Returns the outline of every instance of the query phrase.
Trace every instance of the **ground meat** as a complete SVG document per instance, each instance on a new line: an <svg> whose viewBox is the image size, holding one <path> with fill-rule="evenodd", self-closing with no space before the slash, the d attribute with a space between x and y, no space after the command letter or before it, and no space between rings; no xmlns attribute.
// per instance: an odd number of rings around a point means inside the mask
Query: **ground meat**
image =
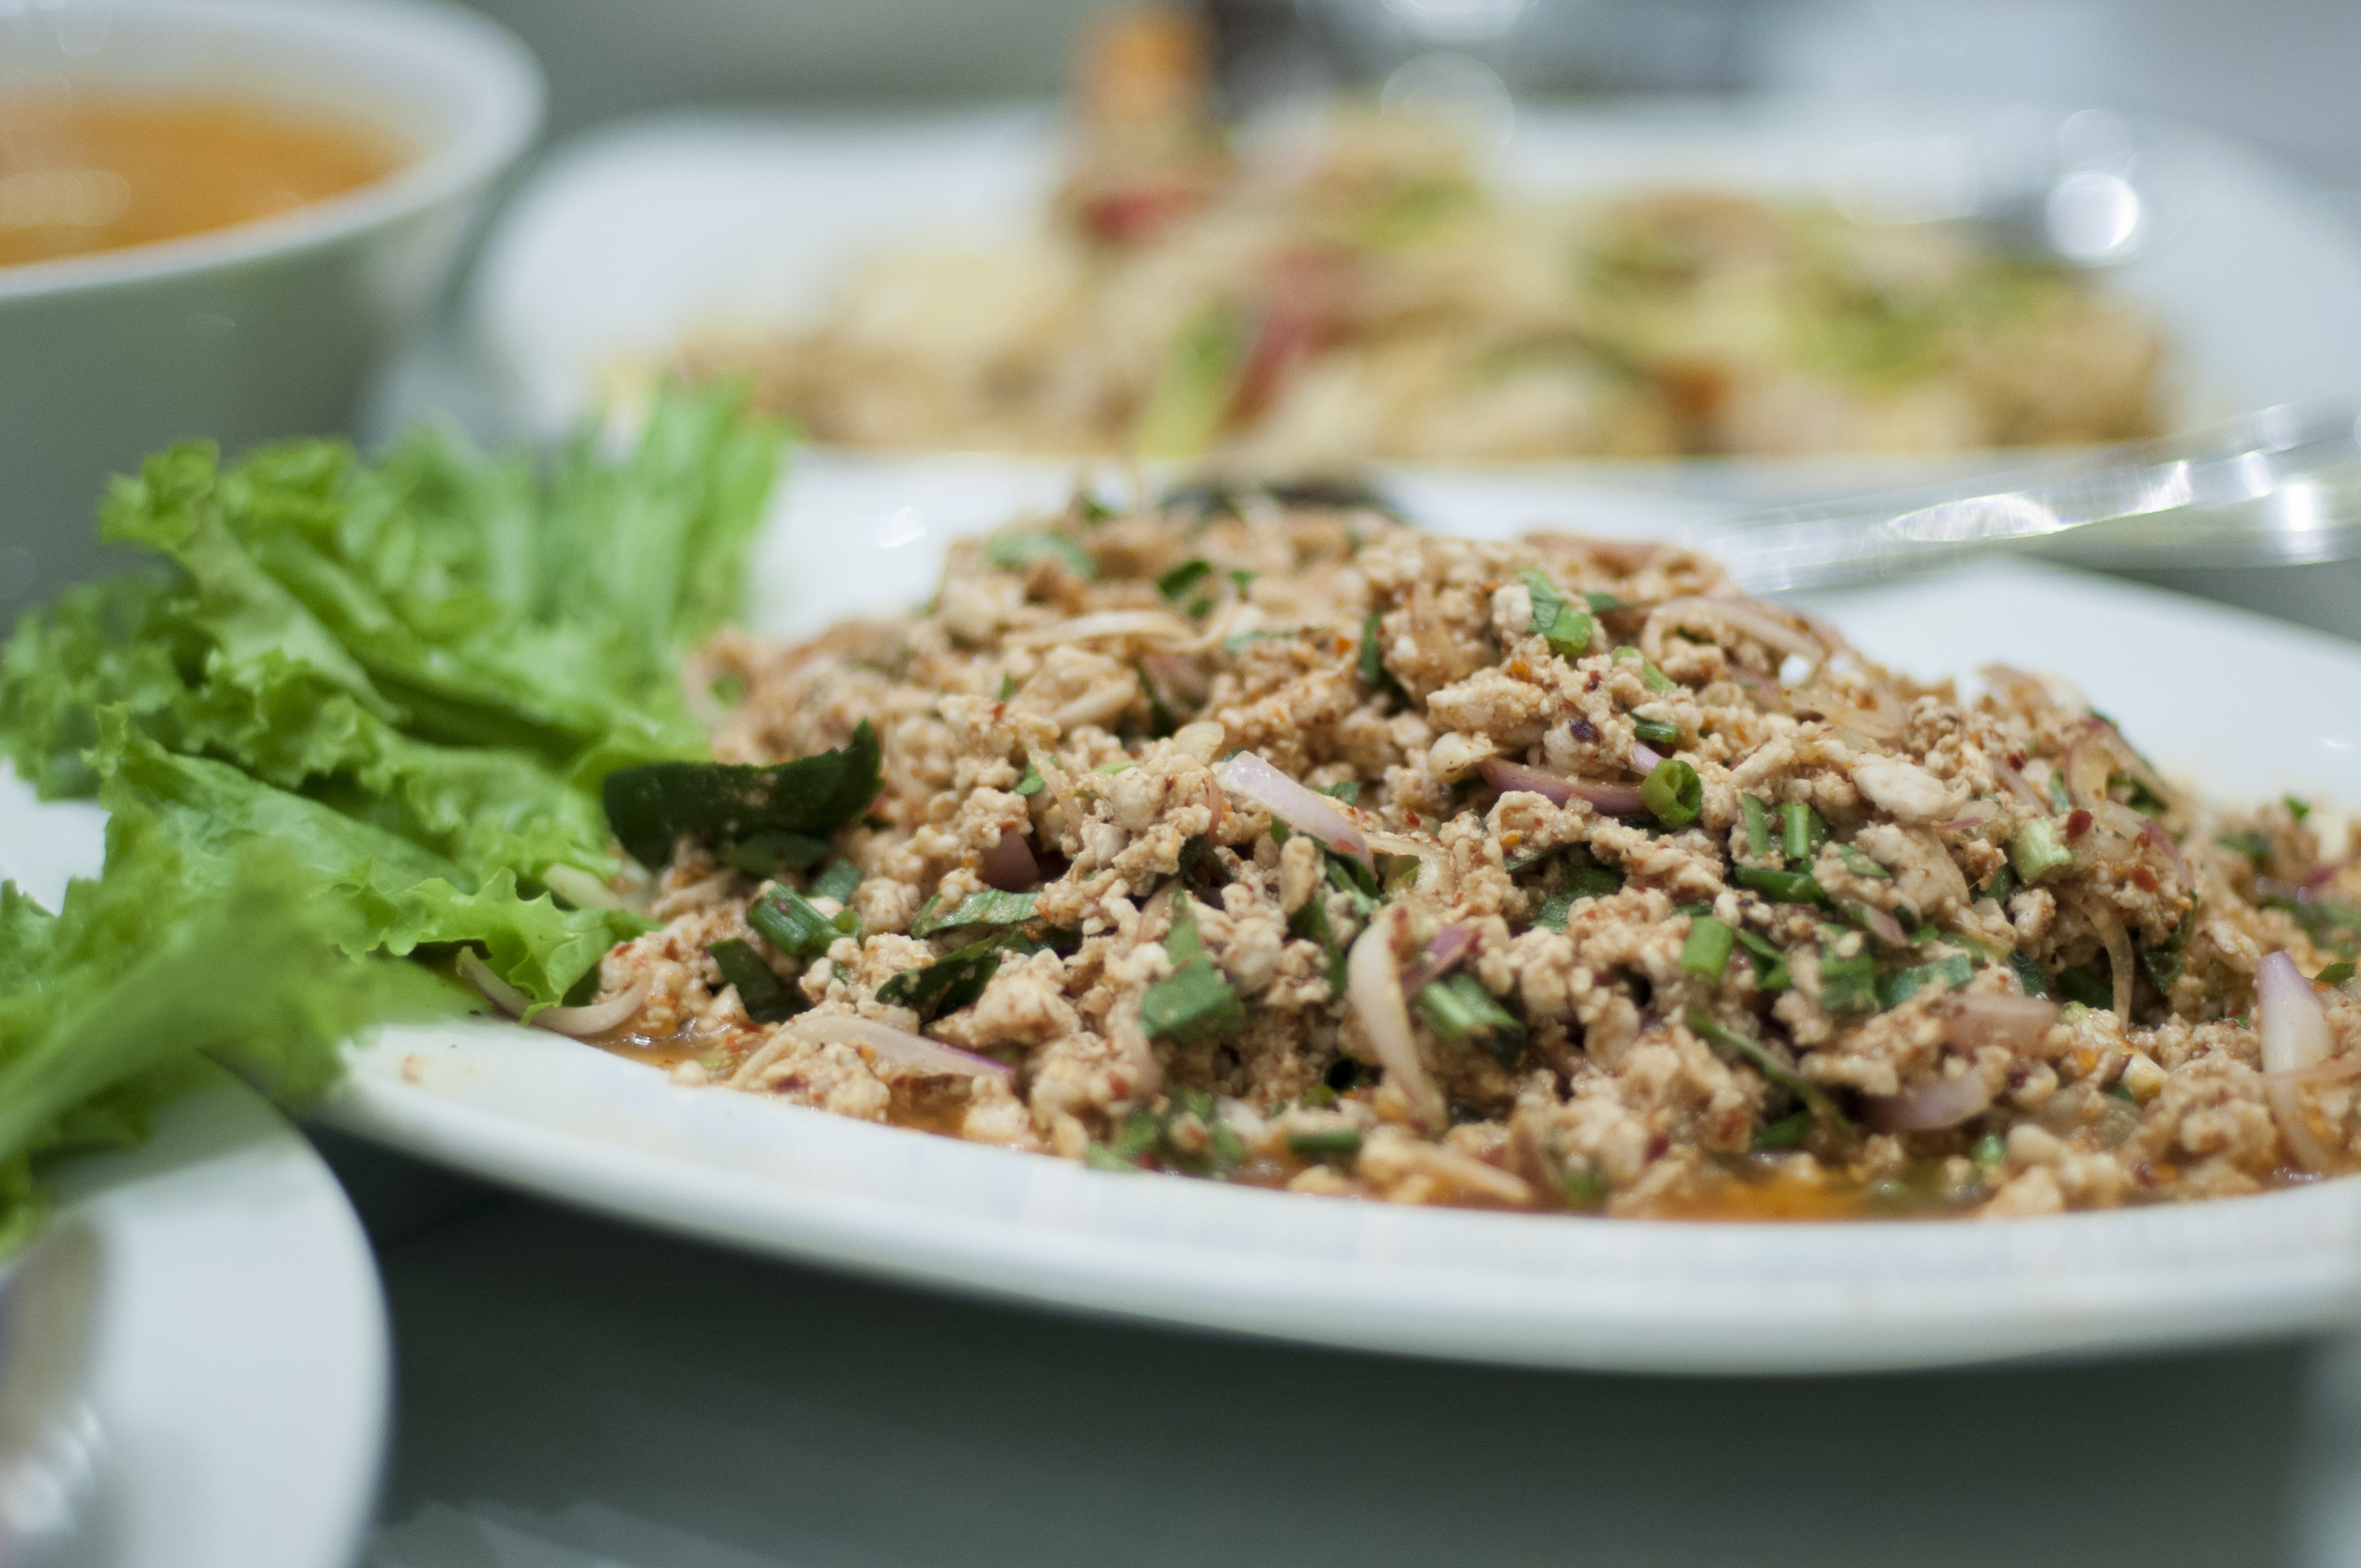
<svg viewBox="0 0 2361 1568"><path fill-rule="evenodd" d="M811 958L778 952L746 917L768 887L800 896L831 869L783 867L771 880L717 866L713 846L685 843L646 906L660 926L607 955L601 994L647 987L631 1032L698 1081L1095 1163L1399 1201L1649 1214L2027 1214L2260 1189L2300 1173L2280 1116L2299 1113L2335 1164L2353 1157L2361 1000L2338 964L2359 939L2354 844L2301 801L2223 816L2158 777L2107 722L2038 678L1995 667L1975 697L1879 670L1821 624L1736 594L1710 561L1675 550L1544 536L1510 543L1420 534L1373 510L1257 504L1234 512L1067 513L1017 525L1027 549L957 545L929 610L782 646L728 634L703 660L744 687L713 743L725 761L779 762L845 744L863 720L883 738L882 789L831 845L859 927ZM2333 1053L2276 1110L2254 1028L2257 966L2279 951L2316 975ZM989 886L985 858L1013 833L1040 870L1026 907L996 926L939 923ZM1347 960L1382 907L1385 964L1414 985L1406 1042L1357 999ZM758 1023L707 951L722 939L748 942L806 1011ZM1245 786L1223 765L1243 751L1323 794L1368 846L1327 841L1300 800ZM980 968L955 1000L922 997L906 978L947 961Z"/></svg>

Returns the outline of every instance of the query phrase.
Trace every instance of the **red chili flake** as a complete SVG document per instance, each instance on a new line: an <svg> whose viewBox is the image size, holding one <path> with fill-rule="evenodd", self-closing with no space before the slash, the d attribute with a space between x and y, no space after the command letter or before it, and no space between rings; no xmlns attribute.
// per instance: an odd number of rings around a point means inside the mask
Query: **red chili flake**
<svg viewBox="0 0 2361 1568"><path fill-rule="evenodd" d="M1652 1137L1647 1147L1646 1158L1651 1162L1663 1157L1670 1151L1670 1139L1662 1134Z"/></svg>
<svg viewBox="0 0 2361 1568"><path fill-rule="evenodd" d="M2022 769L2029 759L2028 753L2021 749L2011 753L2006 759L2008 766L2015 769Z"/></svg>
<svg viewBox="0 0 2361 1568"><path fill-rule="evenodd" d="M1419 814L1412 812L1406 812L1405 816L1406 824L1413 829L1421 826L1421 819Z"/></svg>
<svg viewBox="0 0 2361 1568"><path fill-rule="evenodd" d="M2152 1188L2155 1184L2155 1175L2150 1165L2143 1161L2136 1164L2131 1173L2136 1184L2142 1188Z"/></svg>
<svg viewBox="0 0 2361 1568"><path fill-rule="evenodd" d="M2129 879L2144 892L2153 893L2158 891L2158 885L2152 872L2145 864L2133 867Z"/></svg>
<svg viewBox="0 0 2361 1568"><path fill-rule="evenodd" d="M1585 742L1596 742L1599 738L1599 734L1593 725L1585 718L1575 718L1570 724L1570 732L1576 740Z"/></svg>
<svg viewBox="0 0 2361 1568"><path fill-rule="evenodd" d="M1596 672L1592 672L1586 677L1585 691L1596 691L1602 683L1602 675Z"/></svg>
<svg viewBox="0 0 2361 1568"><path fill-rule="evenodd" d="M2086 810L2078 809L2070 814L2066 820L2064 828L2064 837L2070 841L2075 840L2089 831L2093 821L2092 814Z"/></svg>

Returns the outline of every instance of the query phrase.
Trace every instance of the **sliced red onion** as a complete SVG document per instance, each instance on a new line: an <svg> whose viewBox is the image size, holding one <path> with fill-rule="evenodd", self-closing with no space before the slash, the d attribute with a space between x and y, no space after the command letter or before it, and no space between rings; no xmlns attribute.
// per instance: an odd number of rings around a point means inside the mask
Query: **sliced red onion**
<svg viewBox="0 0 2361 1568"><path fill-rule="evenodd" d="M1402 912L1397 906L1381 909L1353 944L1348 956L1346 996L1379 1063L1405 1094L1414 1117L1427 1129L1440 1131L1447 1124L1447 1110L1442 1095L1420 1059L1405 1001L1391 943Z"/></svg>
<svg viewBox="0 0 2361 1568"><path fill-rule="evenodd" d="M1942 1078L1888 1097L1867 1097L1862 1104L1863 1119L1873 1131L1884 1132L1931 1130L1955 1126L1983 1111L1991 1103L1992 1094L1981 1074L1972 1068L1954 1078Z"/></svg>
<svg viewBox="0 0 2361 1568"><path fill-rule="evenodd" d="M1641 641L1653 656L1661 644L1660 621L1669 615L1676 615L1702 608L1719 616L1726 625L1768 645L1818 663L1827 651L1818 640L1778 620L1774 609L1758 601L1699 596L1692 596L1664 601L1652 613Z"/></svg>
<svg viewBox="0 0 2361 1568"><path fill-rule="evenodd" d="M2038 1048L2059 1015L2059 1004L2044 999L2009 993L1976 993L1952 998L1945 1028L1946 1039L1971 1051L1990 1045L2022 1056Z"/></svg>
<svg viewBox="0 0 2361 1568"><path fill-rule="evenodd" d="M2046 815L2050 813L2051 803L2037 791L2019 770L2003 761L1995 760L1993 766L1996 776L2020 802L2039 814Z"/></svg>
<svg viewBox="0 0 2361 1568"><path fill-rule="evenodd" d="M1863 925L1881 944L1895 950L1907 949L1911 944L1909 934L1893 915L1873 906L1864 903L1856 903L1851 908Z"/></svg>
<svg viewBox="0 0 2361 1568"><path fill-rule="evenodd" d="M1475 945L1477 933L1474 927L1454 923L1441 927L1428 944L1422 957L1403 973L1402 989L1405 998L1414 997L1428 985L1449 973Z"/></svg>
<svg viewBox="0 0 2361 1568"><path fill-rule="evenodd" d="M1635 741L1632 750L1632 766L1635 771L1644 774L1652 773L1664 760L1663 756L1644 742Z"/></svg>
<svg viewBox="0 0 2361 1568"><path fill-rule="evenodd" d="M2317 1067L2327 1059L2333 1044L2323 1008L2312 986L2282 950L2264 956L2257 973L2257 1018L2262 1065L2267 1075L2289 1075ZM2297 1085L2284 1077L2265 1076L2264 1092L2285 1141L2300 1163L2315 1173L2331 1169L2332 1157L2307 1119Z"/></svg>
<svg viewBox="0 0 2361 1568"><path fill-rule="evenodd" d="M2158 850L2173 871L2178 884L2184 889L2192 888L2193 882L2187 863L2179 846L2155 818L2143 816L2140 830L2141 837Z"/></svg>
<svg viewBox="0 0 2361 1568"><path fill-rule="evenodd" d="M1938 831L1971 831L1990 825L2001 815L2001 809L1996 803L1984 800L1971 800L1963 808L1960 815L1949 821L1935 825Z"/></svg>
<svg viewBox="0 0 2361 1568"><path fill-rule="evenodd" d="M978 874L986 884L999 891L1012 893L1023 892L1035 886L1040 879L1038 864L1024 831L1014 826L1004 828L999 840L979 858Z"/></svg>
<svg viewBox="0 0 2361 1568"><path fill-rule="evenodd" d="M2266 1083L2313 1084L2346 1081L2361 1076L2361 1056L2347 1056L2327 1061L2308 1068L2292 1069L2282 1073L2266 1072L2262 1076Z"/></svg>
<svg viewBox="0 0 2361 1568"><path fill-rule="evenodd" d="M2104 737L2105 726L2096 720L2087 721L2081 733L2070 746L2063 764L2068 799L2073 805L2087 808L2106 798L2107 780L2114 768Z"/></svg>
<svg viewBox="0 0 2361 1568"><path fill-rule="evenodd" d="M1011 647L1044 646L1119 637L1152 637L1173 643L1186 643L1197 636L1193 629L1172 613L1154 610L1119 610L1095 613L1039 626L1013 629L1003 636L1004 644Z"/></svg>
<svg viewBox="0 0 2361 1568"><path fill-rule="evenodd" d="M2072 905L2093 928L2107 955L2113 982L2112 1009L2127 1027L2131 1021L2131 1006L2135 978L2133 946L2120 913L2105 897L2089 893L2069 894Z"/></svg>
<svg viewBox="0 0 2361 1568"><path fill-rule="evenodd" d="M1561 807L1578 796L1605 816L1625 816L1640 815L1648 809L1638 785L1609 784L1564 778L1523 765L1488 757L1480 766L1486 780L1502 794L1521 791L1539 794Z"/></svg>
<svg viewBox="0 0 2361 1568"><path fill-rule="evenodd" d="M2308 902L2318 894L2319 891L2332 881L2352 864L2348 860L2322 864L2315 868L2301 879L2294 896L2298 902Z"/></svg>
<svg viewBox="0 0 2361 1568"><path fill-rule="evenodd" d="M1257 802L1290 828L1321 842L1329 851L1347 856L1374 870L1375 865L1363 832L1334 799L1320 794L1283 773L1253 752L1239 752L1219 766L1215 777L1224 789Z"/></svg>
<svg viewBox="0 0 2361 1568"><path fill-rule="evenodd" d="M630 988L607 1001L581 1007L549 1006L533 1013L526 1021L536 1027L577 1038L596 1036L615 1030L638 1013L652 986L653 975L643 975ZM463 978L510 1017L521 1017L534 1007L530 998L497 975L473 947L461 948L455 967Z"/></svg>
<svg viewBox="0 0 2361 1568"><path fill-rule="evenodd" d="M791 1027L794 1033L815 1044L848 1044L866 1048L881 1063L920 1074L1007 1079L1014 1073L1009 1065L869 1018L840 1015L799 1018Z"/></svg>

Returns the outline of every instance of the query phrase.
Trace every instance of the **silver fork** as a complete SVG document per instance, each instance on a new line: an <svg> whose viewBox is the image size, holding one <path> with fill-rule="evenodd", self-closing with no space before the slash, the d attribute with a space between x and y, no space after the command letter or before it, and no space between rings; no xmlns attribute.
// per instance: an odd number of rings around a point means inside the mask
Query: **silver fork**
<svg viewBox="0 0 2361 1568"><path fill-rule="evenodd" d="M1678 541L1716 555L1754 593L1818 588L1925 574L1981 554L2006 550L2113 569L2272 566L2338 560L2361 555L2361 404L2336 399L2270 408L2208 429L2102 451L2033 468L1976 495L1934 489L1887 492L1700 523L1679 533Z"/></svg>

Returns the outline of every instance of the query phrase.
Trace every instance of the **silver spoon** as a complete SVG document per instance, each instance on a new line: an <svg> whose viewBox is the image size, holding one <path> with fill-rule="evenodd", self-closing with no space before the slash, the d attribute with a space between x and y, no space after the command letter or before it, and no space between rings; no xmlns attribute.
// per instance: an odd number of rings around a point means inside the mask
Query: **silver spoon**
<svg viewBox="0 0 2361 1568"><path fill-rule="evenodd" d="M2041 467L1972 496L1938 489L1894 491L1704 522L1680 532L1678 542L1716 555L1748 591L1763 593L1826 587L1925 574L1977 555L2007 550L2109 569L2276 566L2338 560L2361 555L2361 405L2340 399L2273 407L2206 430L2116 448Z"/></svg>
<svg viewBox="0 0 2361 1568"><path fill-rule="evenodd" d="M104 1444L89 1401L89 1371L102 1253L96 1234L85 1223L54 1223L0 1279L0 1560L12 1568L68 1568L94 1560L101 1548L90 1529Z"/></svg>

